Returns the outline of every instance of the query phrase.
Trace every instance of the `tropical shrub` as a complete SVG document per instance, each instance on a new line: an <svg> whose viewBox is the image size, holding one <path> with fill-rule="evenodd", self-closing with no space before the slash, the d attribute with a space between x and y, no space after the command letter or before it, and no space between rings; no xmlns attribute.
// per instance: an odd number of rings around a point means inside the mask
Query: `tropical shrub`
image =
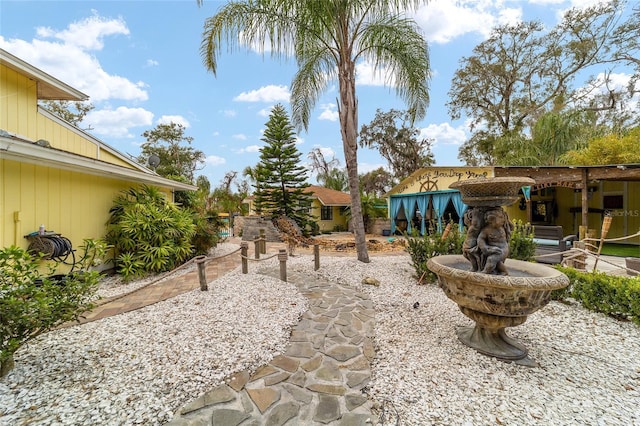
<svg viewBox="0 0 640 426"><path fill-rule="evenodd" d="M216 211L211 210L206 212L204 216L196 212L193 216L195 231L191 241L192 242L194 255L206 255L212 247L216 246L220 240L219 232L223 225L222 219L221 219Z"/></svg>
<svg viewBox="0 0 640 426"><path fill-rule="evenodd" d="M124 191L115 198L113 206L110 210L110 218L108 222L106 240L114 246L116 270L127 280L151 272L163 272L173 269L194 255L192 240L196 232L192 211L179 208L176 204L169 202L161 191L153 187L144 186Z"/></svg>
<svg viewBox="0 0 640 426"><path fill-rule="evenodd" d="M552 299L559 300L572 298L578 301L587 309L613 316L619 318L629 318L640 326L640 277L615 276L600 272L592 272L580 271L573 268L557 266L556 268L568 276L570 283L565 289L555 290L552 294Z"/></svg>
<svg viewBox="0 0 640 426"><path fill-rule="evenodd" d="M465 234L459 231L458 224L451 222L443 232L437 232L420 236L415 232L411 235L407 235L407 250L411 256L412 264L421 282L425 281L432 282L437 279L436 275L431 272L427 267L427 262L429 258L440 255L451 254L462 254L462 245L465 238ZM432 226L431 229L437 229L437 226Z"/></svg>
<svg viewBox="0 0 640 426"><path fill-rule="evenodd" d="M75 320L84 312L92 308L91 300L98 286L100 273L93 271L82 271L53 279L39 272L39 258L18 247L0 248L0 377L5 376L13 366L13 354L25 343L41 334L51 330L62 323ZM47 272L51 274L56 269L50 268ZM97 258L89 256L94 262Z"/></svg>
<svg viewBox="0 0 640 426"><path fill-rule="evenodd" d="M520 220L513 220L513 228L509 245L509 258L526 261L531 261L534 257L536 246L534 239L534 233L533 226L529 223L525 223Z"/></svg>

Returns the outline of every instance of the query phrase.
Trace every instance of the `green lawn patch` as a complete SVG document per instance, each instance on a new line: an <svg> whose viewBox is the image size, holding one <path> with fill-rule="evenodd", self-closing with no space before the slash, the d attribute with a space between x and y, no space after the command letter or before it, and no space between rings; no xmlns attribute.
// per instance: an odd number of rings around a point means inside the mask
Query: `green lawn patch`
<svg viewBox="0 0 640 426"><path fill-rule="evenodd" d="M623 257L640 257L640 246L636 245L624 244L619 244L605 243L600 254L607 255Z"/></svg>

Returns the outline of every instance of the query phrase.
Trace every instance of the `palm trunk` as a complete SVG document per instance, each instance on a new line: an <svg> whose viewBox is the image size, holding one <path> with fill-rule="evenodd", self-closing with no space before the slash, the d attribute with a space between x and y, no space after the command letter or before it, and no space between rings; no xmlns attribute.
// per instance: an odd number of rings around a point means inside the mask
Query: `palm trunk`
<svg viewBox="0 0 640 426"><path fill-rule="evenodd" d="M339 64L339 85L340 89L339 114L345 159L347 171L351 203L351 217L354 234L358 260L365 263L369 263L369 259L366 242L366 238L360 198L358 169L357 168L357 102L355 94L355 64L351 62Z"/></svg>

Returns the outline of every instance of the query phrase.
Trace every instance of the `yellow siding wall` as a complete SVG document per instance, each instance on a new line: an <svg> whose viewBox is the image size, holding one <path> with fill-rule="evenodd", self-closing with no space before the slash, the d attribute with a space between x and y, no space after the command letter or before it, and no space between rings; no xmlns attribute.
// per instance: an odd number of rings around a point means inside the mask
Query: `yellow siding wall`
<svg viewBox="0 0 640 426"><path fill-rule="evenodd" d="M612 218L611 226L608 234L606 238L617 238L634 234L640 230L640 197L636 196L640 191L640 182L621 182L609 181L601 184L592 198L602 209L603 205L603 197L606 195L623 195L623 207L619 209L612 209L608 211ZM598 229L598 236L600 236L601 221L599 219L594 223L590 223L589 227ZM640 238L636 237L635 239L622 242L636 244L640 243ZM590 222L593 216L592 214L589 218Z"/></svg>
<svg viewBox="0 0 640 426"><path fill-rule="evenodd" d="M590 187L594 190L589 197L588 207L594 211L588 213L588 227L598 239L601 234L602 222L604 211L603 197L607 195L622 195L624 204L622 208L607 211L613 217L606 239L619 238L631 235L640 231L640 198L634 195L640 193L640 182L627 182L605 181ZM547 201L553 200L556 204L556 214L553 219L553 224L562 226L566 235L579 235L579 228L582 223L582 216L580 211L575 213L571 212L572 208L581 209L581 192L570 188L558 187L551 189L552 193L543 196L532 194L532 200ZM510 218L527 221L527 211L518 210L518 203L506 208ZM635 239L627 239L619 243L639 244L640 240L637 236Z"/></svg>
<svg viewBox="0 0 640 426"><path fill-rule="evenodd" d="M607 181L594 186L595 191L591 194L588 204L590 209L598 210L588 214L588 228L594 230L596 237L600 237L604 207L603 200L604 195L622 195L624 202L623 208L607 211L613 217L610 229L606 238L618 238L634 234L640 229L640 201L634 195L640 191L640 182L623 182ZM556 199L559 213L555 223L563 226L567 233L578 235L581 218L581 212L573 214L568 210L572 207L581 207L581 193L567 188L557 188ZM635 240L627 240L620 242L638 244L640 241L637 237Z"/></svg>
<svg viewBox="0 0 640 426"><path fill-rule="evenodd" d="M457 181L485 177L493 177L493 168L489 167L427 167L414 172L413 174L391 190L389 194L408 194L444 190L449 189L449 185Z"/></svg>
<svg viewBox="0 0 640 426"><path fill-rule="evenodd" d="M1 243L3 247L14 245L26 248L29 243L22 236L37 230L40 224L44 224L47 230L58 232L69 238L75 247L79 246L85 238L99 238L104 236L106 232L105 225L113 199L119 191L130 188L132 184L128 182L65 171L7 160L0 160L0 205L5 213L0 224Z"/></svg>
<svg viewBox="0 0 640 426"><path fill-rule="evenodd" d="M36 136L33 140L42 139L49 141L52 147L83 156L93 158L97 158L97 146L84 138L79 134L59 124L40 114L37 114L37 123Z"/></svg>
<svg viewBox="0 0 640 426"><path fill-rule="evenodd" d="M333 220L321 220L321 209L322 205L316 198L312 202L310 214L317 222L319 226L319 229L321 232L326 231L333 231L336 226L341 226L345 232L347 228L346 217L341 212L343 207L335 206L332 207L333 211Z"/></svg>
<svg viewBox="0 0 640 426"><path fill-rule="evenodd" d="M29 243L23 236L39 229L43 223L48 231L54 231L68 238L77 250L84 240L102 238L106 232L106 224L113 201L120 191L139 186L131 181L96 176L0 158L0 247L17 246L27 249ZM30 140L45 139L55 148L127 167L133 167L115 155L98 148L98 144L84 137L82 133L69 126L61 124L37 112L37 83L0 64L0 128ZM169 200L173 199L169 188L161 188Z"/></svg>
<svg viewBox="0 0 640 426"><path fill-rule="evenodd" d="M37 91L36 82L29 79L8 68L4 65L0 65L0 129L2 129L19 134L33 140L37 140L36 135L36 121L35 112L37 108Z"/></svg>
<svg viewBox="0 0 640 426"><path fill-rule="evenodd" d="M100 160L108 162L114 164L126 167L133 168L130 164L118 157L104 150L100 150L99 157Z"/></svg>
<svg viewBox="0 0 640 426"><path fill-rule="evenodd" d="M514 204L510 206L505 207L506 212L511 220L518 220L522 222L527 223L528 221L527 210L520 210L519 205L519 201Z"/></svg>
<svg viewBox="0 0 640 426"><path fill-rule="evenodd" d="M97 144L87 139L78 131L55 122L43 115L38 113L37 100L37 91L36 82L0 64L0 128L19 135L33 141L41 139L48 140L52 147L88 157L97 159L129 168L133 168L130 164L113 154L99 148Z"/></svg>

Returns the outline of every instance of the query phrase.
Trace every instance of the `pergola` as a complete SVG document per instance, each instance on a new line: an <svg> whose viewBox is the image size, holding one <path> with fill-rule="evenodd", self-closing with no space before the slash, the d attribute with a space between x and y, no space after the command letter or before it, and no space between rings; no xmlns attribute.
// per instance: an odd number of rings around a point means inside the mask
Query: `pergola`
<svg viewBox="0 0 640 426"><path fill-rule="evenodd" d="M581 190L581 205L582 211L581 222L583 227L588 228L588 183L600 181L640 181L640 164L623 164L619 165L581 166L494 166L494 177L529 177L535 180L536 184L532 187L532 191L552 186L567 187Z"/></svg>

